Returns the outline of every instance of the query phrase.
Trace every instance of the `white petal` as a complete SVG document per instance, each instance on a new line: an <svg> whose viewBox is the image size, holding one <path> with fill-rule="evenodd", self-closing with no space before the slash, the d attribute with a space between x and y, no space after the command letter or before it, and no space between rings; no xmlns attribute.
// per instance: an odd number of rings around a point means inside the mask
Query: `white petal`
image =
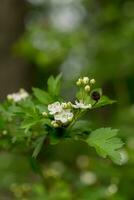
<svg viewBox="0 0 134 200"><path fill-rule="evenodd" d="M69 121L73 118L73 113L69 112L71 111L67 109L68 110L64 110L60 113L54 115L54 119L57 121L59 121L63 123L63 124L68 122Z"/></svg>
<svg viewBox="0 0 134 200"><path fill-rule="evenodd" d="M55 102L55 103L48 105L48 110L49 110L51 115L58 113L62 111L62 107L60 103L61 102Z"/></svg>
<svg viewBox="0 0 134 200"><path fill-rule="evenodd" d="M79 109L86 109L91 108L91 104L88 105L84 104L81 100L80 102L76 101L75 100L75 105L73 105L74 108Z"/></svg>

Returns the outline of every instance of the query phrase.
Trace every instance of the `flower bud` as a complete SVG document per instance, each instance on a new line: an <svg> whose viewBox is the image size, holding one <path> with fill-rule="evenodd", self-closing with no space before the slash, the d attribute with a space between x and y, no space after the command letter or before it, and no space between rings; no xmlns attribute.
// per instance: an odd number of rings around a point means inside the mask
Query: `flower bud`
<svg viewBox="0 0 134 200"><path fill-rule="evenodd" d="M42 114L45 118L46 116L47 118L48 114L47 112L43 112Z"/></svg>
<svg viewBox="0 0 134 200"><path fill-rule="evenodd" d="M81 84L78 80L76 83L77 86L80 86Z"/></svg>
<svg viewBox="0 0 134 200"><path fill-rule="evenodd" d="M65 109L69 108L68 107L68 104L66 103L62 103L62 107Z"/></svg>
<svg viewBox="0 0 134 200"><path fill-rule="evenodd" d="M77 86L80 86L83 82L83 81L80 77L76 83Z"/></svg>
<svg viewBox="0 0 134 200"><path fill-rule="evenodd" d="M70 118L69 117L68 122L72 122L73 118L74 117Z"/></svg>
<svg viewBox="0 0 134 200"><path fill-rule="evenodd" d="M83 80L83 82L85 85L89 83L89 78L88 77L84 77Z"/></svg>
<svg viewBox="0 0 134 200"><path fill-rule="evenodd" d="M51 124L53 127L58 128L59 126L59 125L56 121L52 121Z"/></svg>
<svg viewBox="0 0 134 200"><path fill-rule="evenodd" d="M72 103L70 102L67 103L68 107L68 108L72 108Z"/></svg>
<svg viewBox="0 0 134 200"><path fill-rule="evenodd" d="M91 88L89 87L91 86L87 85L85 87L85 91L88 92L89 92Z"/></svg>
<svg viewBox="0 0 134 200"><path fill-rule="evenodd" d="M96 80L95 79L91 79L90 82L90 84L94 85L96 82Z"/></svg>

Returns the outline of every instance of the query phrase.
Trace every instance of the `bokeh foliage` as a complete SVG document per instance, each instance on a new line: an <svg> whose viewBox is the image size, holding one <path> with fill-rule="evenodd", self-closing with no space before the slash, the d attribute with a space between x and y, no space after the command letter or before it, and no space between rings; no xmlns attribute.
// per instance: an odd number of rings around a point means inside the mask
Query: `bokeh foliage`
<svg viewBox="0 0 134 200"><path fill-rule="evenodd" d="M120 135L126 143L125 148L122 153L125 163L121 166L117 166L108 161L102 160L90 149L82 143L68 143L57 145L54 148L50 147L43 152L40 159L41 164L44 168L44 175L46 183L42 184L40 178L34 174L28 164L29 160L24 155L20 157L19 152L15 151L12 154L3 152L1 154L0 171L1 177L1 195L3 199L19 199L24 197L14 197L19 193L23 194L24 184L28 184L28 188L31 196L26 193L27 199L31 199L68 200L73 199L86 200L90 199L95 200L107 199L112 200L133 200L134 196L133 188L134 180L134 138L133 134L134 126L134 92L133 88L134 80L134 5L134 1L122 0L116 0L112 1L100 0L29 0L28 3L29 12L26 21L26 31L23 37L14 45L14 52L25 57L29 62L29 64L36 66L36 84L43 87L43 80L46 80L50 74L56 74L62 72L65 83L62 88L64 96L71 97L74 92L69 93L69 88L74 80L80 75L88 75L95 78L103 87L106 94L117 100L117 104L113 105L109 108L102 109L98 112L94 114L90 113L89 118L93 127L104 126L109 125L120 129ZM33 166L33 170L37 172L36 164L31 159L29 163ZM2 129L4 121L0 120L0 128ZM49 190L49 198L45 191ZM44 189L43 184L48 188ZM8 144L4 144L8 149Z"/></svg>

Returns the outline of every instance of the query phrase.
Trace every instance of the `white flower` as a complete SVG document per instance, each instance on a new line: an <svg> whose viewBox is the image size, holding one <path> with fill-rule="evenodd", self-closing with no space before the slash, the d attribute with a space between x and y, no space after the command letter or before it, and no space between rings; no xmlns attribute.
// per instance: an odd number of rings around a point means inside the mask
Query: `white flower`
<svg viewBox="0 0 134 200"><path fill-rule="evenodd" d="M75 105L73 105L74 108L79 109L79 108L82 109L91 109L92 105L90 104L84 104L81 100L80 102L76 101L75 100Z"/></svg>
<svg viewBox="0 0 134 200"><path fill-rule="evenodd" d="M17 93L9 94L7 97L8 100L11 100L15 102L20 102L18 101L24 100L29 96L28 92L27 92L23 89L22 89Z"/></svg>
<svg viewBox="0 0 134 200"><path fill-rule="evenodd" d="M61 104L59 103L61 102L55 102L55 103L48 105L48 109L50 114L53 115L57 113L58 113L62 112L63 108Z"/></svg>
<svg viewBox="0 0 134 200"><path fill-rule="evenodd" d="M71 111L70 107L72 106L71 102L65 103L55 102L55 103L48 105L48 109L50 114L54 116L54 121L52 121L52 125L56 127L57 126L59 122L63 124L65 124L71 121L74 115L73 114Z"/></svg>
<svg viewBox="0 0 134 200"><path fill-rule="evenodd" d="M55 121L59 121L64 124L65 124L71 121L74 115L73 114L70 110L71 109L65 109L67 110L63 110L63 111L59 113L54 115L54 117Z"/></svg>

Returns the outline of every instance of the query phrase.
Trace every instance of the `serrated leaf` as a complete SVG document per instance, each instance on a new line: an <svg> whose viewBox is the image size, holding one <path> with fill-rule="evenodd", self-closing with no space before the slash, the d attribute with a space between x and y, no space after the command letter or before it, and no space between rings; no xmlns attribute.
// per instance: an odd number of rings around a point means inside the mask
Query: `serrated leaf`
<svg viewBox="0 0 134 200"><path fill-rule="evenodd" d="M43 145L44 141L46 137L47 131L46 134L37 139L37 141L35 143L35 149L34 149L32 157L35 158L37 157Z"/></svg>
<svg viewBox="0 0 134 200"><path fill-rule="evenodd" d="M52 100L51 95L50 97L49 93L37 88L33 88L33 92L35 97L37 98L39 102L46 105L50 103Z"/></svg>
<svg viewBox="0 0 134 200"><path fill-rule="evenodd" d="M114 100L109 99L107 96L102 96L100 100L99 99L98 103L93 106L93 108L97 108L101 107L115 103L117 102Z"/></svg>
<svg viewBox="0 0 134 200"><path fill-rule="evenodd" d="M28 132L29 130L30 129L34 126L39 122L39 119L27 118L22 122L21 127L21 129L25 129L25 132Z"/></svg>
<svg viewBox="0 0 134 200"><path fill-rule="evenodd" d="M87 143L91 146L95 148L98 154L104 158L106 158L108 155L115 163L120 164L121 162L121 158L120 154L118 150L123 146L123 143L120 138L116 137L118 130L109 128L101 128L92 132L87 140Z"/></svg>
<svg viewBox="0 0 134 200"><path fill-rule="evenodd" d="M50 96L56 97L60 94L61 84L61 74L59 75L55 78L52 76L49 78L47 84L48 82L48 92L52 95Z"/></svg>

